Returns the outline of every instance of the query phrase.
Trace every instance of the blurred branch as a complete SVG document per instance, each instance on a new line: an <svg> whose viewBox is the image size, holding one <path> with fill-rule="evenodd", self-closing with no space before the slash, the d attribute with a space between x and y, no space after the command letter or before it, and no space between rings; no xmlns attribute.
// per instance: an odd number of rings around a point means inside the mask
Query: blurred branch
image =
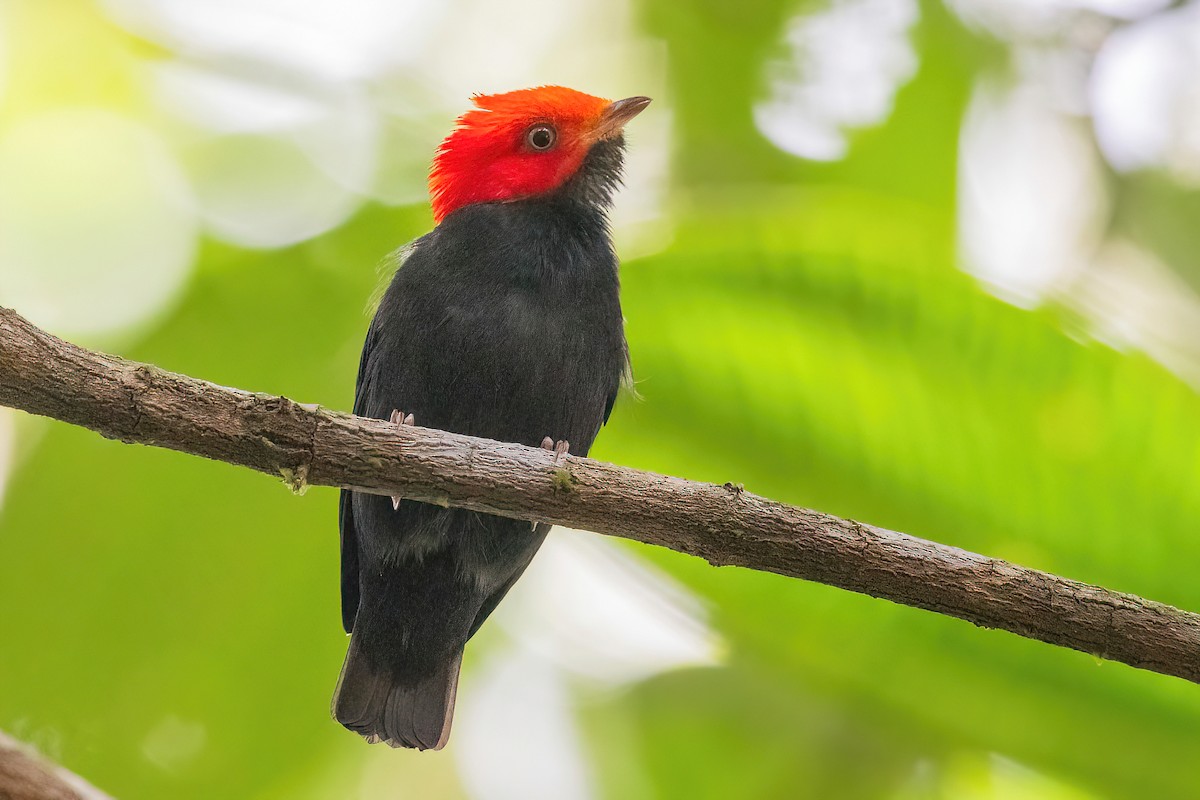
<svg viewBox="0 0 1200 800"><path fill-rule="evenodd" d="M82 779L61 767L49 763L37 757L24 746L0 732L0 800L108 800L108 796L97 790Z"/></svg>
<svg viewBox="0 0 1200 800"><path fill-rule="evenodd" d="M815 581L946 615L1200 683L1200 615L891 531L758 497L730 484L704 484L569 456L558 465L549 451L338 413L275 396L232 389L76 347L41 331L10 310L0 309L0 404L89 428L108 438L168 448L281 476L297 492L314 483L592 530L700 556L716 566L733 565Z"/></svg>

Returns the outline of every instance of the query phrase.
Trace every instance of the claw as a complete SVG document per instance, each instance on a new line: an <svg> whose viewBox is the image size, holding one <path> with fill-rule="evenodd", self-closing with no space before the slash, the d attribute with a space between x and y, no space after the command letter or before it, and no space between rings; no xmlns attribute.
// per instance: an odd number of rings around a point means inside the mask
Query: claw
<svg viewBox="0 0 1200 800"><path fill-rule="evenodd" d="M563 459L569 452L569 442L565 440L560 440L556 441L547 436L543 440L541 444L542 448L555 453L554 461L555 465L560 465Z"/></svg>
<svg viewBox="0 0 1200 800"><path fill-rule="evenodd" d="M389 417L389 422L395 424L411 426L415 424L415 419L412 413L406 415L401 410L393 409ZM392 496L391 499L394 511L398 511L402 500L400 496Z"/></svg>
<svg viewBox="0 0 1200 800"><path fill-rule="evenodd" d="M569 442L566 440L560 440L556 441L547 435L541 442L541 448L554 453L554 466L561 466L563 460L569 451ZM539 523L536 521L531 521L531 528L535 530Z"/></svg>

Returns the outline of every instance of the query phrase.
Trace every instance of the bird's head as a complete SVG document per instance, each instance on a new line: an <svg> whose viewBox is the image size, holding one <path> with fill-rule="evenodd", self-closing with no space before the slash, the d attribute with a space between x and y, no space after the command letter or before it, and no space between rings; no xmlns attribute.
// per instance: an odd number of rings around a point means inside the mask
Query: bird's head
<svg viewBox="0 0 1200 800"><path fill-rule="evenodd" d="M600 167L613 174L598 179L614 183L618 178L623 126L650 104L649 97L633 97L613 102L563 87L547 86L493 95L478 95L472 98L476 107L459 117L455 130L442 142L434 161L429 180L434 216L437 223L458 208L475 203L512 201L550 193L564 185L580 172L592 151L609 150L608 158L598 159Z"/></svg>

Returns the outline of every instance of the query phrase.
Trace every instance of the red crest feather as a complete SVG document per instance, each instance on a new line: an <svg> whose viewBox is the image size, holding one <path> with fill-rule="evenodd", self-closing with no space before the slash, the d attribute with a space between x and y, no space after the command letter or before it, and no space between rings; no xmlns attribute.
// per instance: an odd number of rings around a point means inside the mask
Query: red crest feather
<svg viewBox="0 0 1200 800"><path fill-rule="evenodd" d="M559 86L544 86L498 94L473 96L472 101L476 107L460 115L453 132L443 141L436 154L430 175L429 186L435 221L439 222L456 209L472 203L510 201L551 191L566 181L579 167L595 139L592 134L611 101ZM527 140L528 131L541 124L553 126L557 138L551 148L541 151L533 149Z"/></svg>

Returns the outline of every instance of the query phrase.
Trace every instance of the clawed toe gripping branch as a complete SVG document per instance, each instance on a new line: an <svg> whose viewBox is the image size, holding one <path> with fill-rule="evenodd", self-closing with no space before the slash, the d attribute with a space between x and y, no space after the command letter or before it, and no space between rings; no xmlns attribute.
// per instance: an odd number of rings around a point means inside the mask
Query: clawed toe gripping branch
<svg viewBox="0 0 1200 800"><path fill-rule="evenodd" d="M399 425L407 425L411 426L415 425L415 420L414 415L410 413L406 415L398 409L394 409L391 413L389 420L391 423ZM393 510L398 511L404 498L393 494L390 498L393 506Z"/></svg>
<svg viewBox="0 0 1200 800"><path fill-rule="evenodd" d="M164 447L292 478L293 487L326 485L591 530L698 555L716 566L733 565L824 583L1200 683L1200 615L899 533L762 498L733 485L704 484L567 455L565 441L544 449L478 439L416 426L397 412L391 421L367 419L300 404L280 397L236 390L80 348L43 332L9 309L0 309L0 404L82 426L111 439ZM563 473L569 477L570 491L563 491Z"/></svg>

